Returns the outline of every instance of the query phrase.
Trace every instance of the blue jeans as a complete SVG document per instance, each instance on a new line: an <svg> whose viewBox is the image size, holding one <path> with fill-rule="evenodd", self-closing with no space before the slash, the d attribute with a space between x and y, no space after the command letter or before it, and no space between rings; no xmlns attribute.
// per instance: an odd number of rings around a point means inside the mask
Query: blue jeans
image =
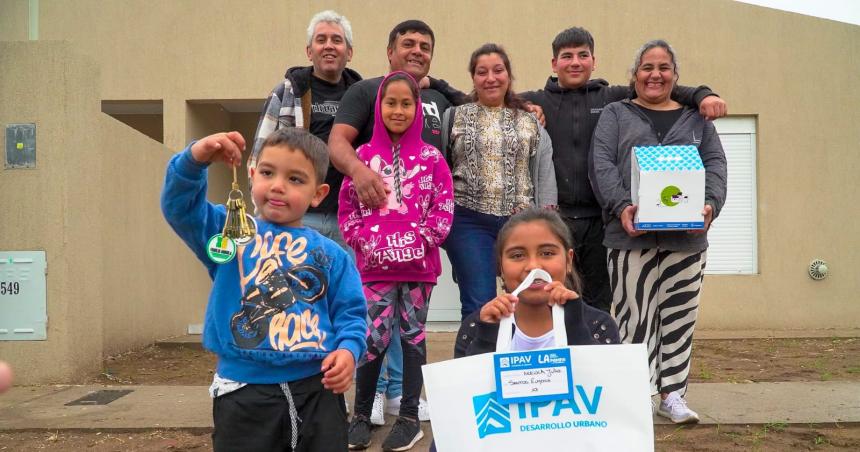
<svg viewBox="0 0 860 452"><path fill-rule="evenodd" d="M402 393L403 365L403 354L400 342L399 328L393 325L392 339L385 357L386 365L381 373L377 383L377 392L385 393L388 399L399 397ZM351 256L355 257L354 252L345 242L339 228L336 213L308 212L303 216L303 224L316 230L321 234L333 240L348 252Z"/></svg>
<svg viewBox="0 0 860 452"><path fill-rule="evenodd" d="M496 279L498 266L494 248L498 233L509 217L501 217L478 212L456 205L453 224L444 246L450 261L459 289L461 305L461 314L463 319L473 312L477 311L487 302L497 295Z"/></svg>
<svg viewBox="0 0 860 452"><path fill-rule="evenodd" d="M334 241L351 255L354 257L354 252L346 243L340 231L337 218L337 213L317 212L307 212L303 218L303 225L314 229L324 236Z"/></svg>
<svg viewBox="0 0 860 452"><path fill-rule="evenodd" d="M403 372L403 351L400 338L399 320L395 317L392 322L392 330L391 341L385 356L385 364L382 371L377 381L376 393L384 393L387 399L393 399L402 395Z"/></svg>

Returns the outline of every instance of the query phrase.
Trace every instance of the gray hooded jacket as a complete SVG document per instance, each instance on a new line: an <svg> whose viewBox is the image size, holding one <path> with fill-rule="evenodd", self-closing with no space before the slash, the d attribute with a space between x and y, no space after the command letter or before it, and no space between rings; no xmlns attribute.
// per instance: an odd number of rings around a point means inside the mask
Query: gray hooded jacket
<svg viewBox="0 0 860 452"><path fill-rule="evenodd" d="M604 244L607 248L628 250L658 248L670 251L698 252L708 248L707 234L693 234L683 231L650 232L637 237L630 237L624 230L619 219L623 209L632 204L630 187L631 171L631 150L635 146L674 145L693 145L697 147L706 172L705 191L705 202L713 207L713 219L717 218L725 202L727 186L727 162L720 140L712 123L706 120L694 109L687 107L661 142L658 138L652 123L647 116L627 99L606 106L595 128L589 162L589 171L593 189L603 211L604 222L606 226Z"/></svg>

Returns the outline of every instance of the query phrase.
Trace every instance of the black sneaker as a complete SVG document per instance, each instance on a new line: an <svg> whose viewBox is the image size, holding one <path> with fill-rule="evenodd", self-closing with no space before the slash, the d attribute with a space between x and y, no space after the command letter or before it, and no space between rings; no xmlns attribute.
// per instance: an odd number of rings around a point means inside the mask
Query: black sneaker
<svg viewBox="0 0 860 452"><path fill-rule="evenodd" d="M384 452L397 452L410 450L424 435L420 427L420 421L402 417L398 417L392 429L384 441L382 447Z"/></svg>
<svg viewBox="0 0 860 452"><path fill-rule="evenodd" d="M348 436L348 448L351 450L362 450L367 448L371 443L371 430L372 426L368 418L358 414L353 417L349 427Z"/></svg>

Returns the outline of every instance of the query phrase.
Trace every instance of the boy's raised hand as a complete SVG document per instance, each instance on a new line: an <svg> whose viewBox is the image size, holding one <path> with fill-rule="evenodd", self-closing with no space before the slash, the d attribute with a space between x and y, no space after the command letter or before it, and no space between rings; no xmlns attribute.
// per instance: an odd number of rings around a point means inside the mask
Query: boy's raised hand
<svg viewBox="0 0 860 452"><path fill-rule="evenodd" d="M543 288L543 290L549 293L548 305L552 306L556 304L563 306L567 301L579 298L579 294L576 292L567 288L562 281L554 281Z"/></svg>
<svg viewBox="0 0 860 452"><path fill-rule="evenodd" d="M485 323L499 323L503 317L509 316L513 314L516 308L516 304L518 301L518 297L506 293L500 295L486 303L481 309L479 315L479 319Z"/></svg>
<svg viewBox="0 0 860 452"><path fill-rule="evenodd" d="M245 149L245 140L239 132L233 131L230 132L214 134L203 138L194 143L191 148L191 153L194 160L200 163L209 163L219 160L223 161L230 166L238 166L242 160L242 153Z"/></svg>
<svg viewBox="0 0 860 452"><path fill-rule="evenodd" d="M338 349L331 353L323 360L321 370L324 372L322 382L325 388L330 390L336 394L345 393L351 385L355 368L355 359L350 351L343 349Z"/></svg>

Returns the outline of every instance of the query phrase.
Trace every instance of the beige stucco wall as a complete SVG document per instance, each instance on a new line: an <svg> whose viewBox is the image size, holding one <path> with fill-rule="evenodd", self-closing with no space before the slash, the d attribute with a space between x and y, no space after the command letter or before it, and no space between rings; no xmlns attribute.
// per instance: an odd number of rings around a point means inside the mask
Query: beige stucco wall
<svg viewBox="0 0 860 452"><path fill-rule="evenodd" d="M28 0L3 0L0 4L0 41L23 41L28 40L29 32L29 4Z"/></svg>
<svg viewBox="0 0 860 452"><path fill-rule="evenodd" d="M157 339L185 333L188 324L197 322L201 318L207 297L210 281L204 269L163 220L159 204L159 199L167 161L173 153L162 145L102 113L96 113L101 130L101 142L94 154L102 159L102 189L97 196L102 214L97 218L103 225L103 237L99 242L102 257L98 269L103 279L103 354L112 354L151 343Z"/></svg>
<svg viewBox="0 0 860 452"><path fill-rule="evenodd" d="M0 342L0 358L11 362L21 383L80 381L100 367L103 355L140 347L156 339L184 333L188 324L201 317L208 290L208 276L191 254L179 252L185 248L162 219L158 202L166 163L173 151L100 112L98 67L93 60L76 52L69 42L0 42L0 67L5 67L0 83L5 102L0 103L0 123L35 122L37 127L37 168L1 171L0 184L5 212L0 218L0 250L45 250L47 257L47 341Z"/></svg>
<svg viewBox="0 0 860 452"><path fill-rule="evenodd" d="M0 43L0 67L4 68L0 83L4 101L0 103L0 123L31 122L36 124L37 168L24 170L4 170L0 179L0 190L3 194L4 214L0 216L0 250L45 250L47 259L47 291L48 337L47 341L0 342L0 357L12 363L21 381L64 381L78 377L100 364L102 345L102 273L97 271L100 267L100 247L96 246L103 235L103 222L93 220L99 217L98 185L91 182L101 180L101 164L93 158L99 145L99 133L72 133L72 131L91 129L98 103L92 101L99 87L93 61L81 57L69 58L72 46L67 43Z"/></svg>
<svg viewBox="0 0 860 452"><path fill-rule="evenodd" d="M0 234L0 249L49 249L49 312L51 318L50 353L40 343L0 344L0 356L20 357L27 353L74 355L88 346L113 350L201 321L208 281L188 251L166 229L155 207L164 159L190 139L226 127L253 130L253 119L187 101L213 99L263 99L288 66L308 64L304 54L306 21L318 10L331 7L347 15L353 23L356 50L352 67L369 78L386 70L385 46L389 29L403 18L422 18L434 28L438 43L431 73L467 91L471 86L465 69L470 51L486 41L500 41L511 53L518 90L542 87L550 70L550 41L559 30L572 25L586 26L596 36L597 76L622 84L634 50L649 38L669 39L681 56L681 84L709 84L728 101L731 114L756 116L758 144L758 276L707 276L699 326L711 329L793 329L860 328L860 222L854 221L860 211L850 197L858 186L860 130L860 27L722 0L655 1L613 0L423 2L381 1L131 1L77 0L73 9L63 0L39 0L39 48L2 43L0 82L4 100L0 109L2 122L39 122L40 168L31 173L2 172L0 187L61 184L65 191L39 189L22 196L20 209L0 216L0 231L15 230L38 219L46 225L25 236ZM100 99L162 99L164 107L164 147L97 112ZM147 248L133 249L146 259L92 252L91 218L105 217L99 233L119 243L137 233L149 234ZM0 41L27 40L27 0L0 0ZM815 256L828 260L833 276L816 283L806 275L806 266ZM134 311L118 302L128 270L133 270ZM142 213L115 215L106 208L131 199ZM221 200L229 175L220 171L213 182L212 199ZM125 188L103 195L94 182L125 182ZM89 273L85 284L70 272L85 264L104 271ZM70 293L88 295L62 306L50 301ZM129 157L134 164L117 179L110 179ZM93 211L92 196L105 208L94 216L75 216ZM147 267L146 261L161 258L172 266ZM50 153L51 148L76 149L76 153ZM93 359L63 361L77 367ZM153 309L161 313L157 321L147 321ZM124 236L111 227L117 225L130 232ZM28 93L24 101L6 94ZM87 133L95 127L104 138ZM63 341L74 334L75 346ZM61 39L69 44L45 43Z"/></svg>

